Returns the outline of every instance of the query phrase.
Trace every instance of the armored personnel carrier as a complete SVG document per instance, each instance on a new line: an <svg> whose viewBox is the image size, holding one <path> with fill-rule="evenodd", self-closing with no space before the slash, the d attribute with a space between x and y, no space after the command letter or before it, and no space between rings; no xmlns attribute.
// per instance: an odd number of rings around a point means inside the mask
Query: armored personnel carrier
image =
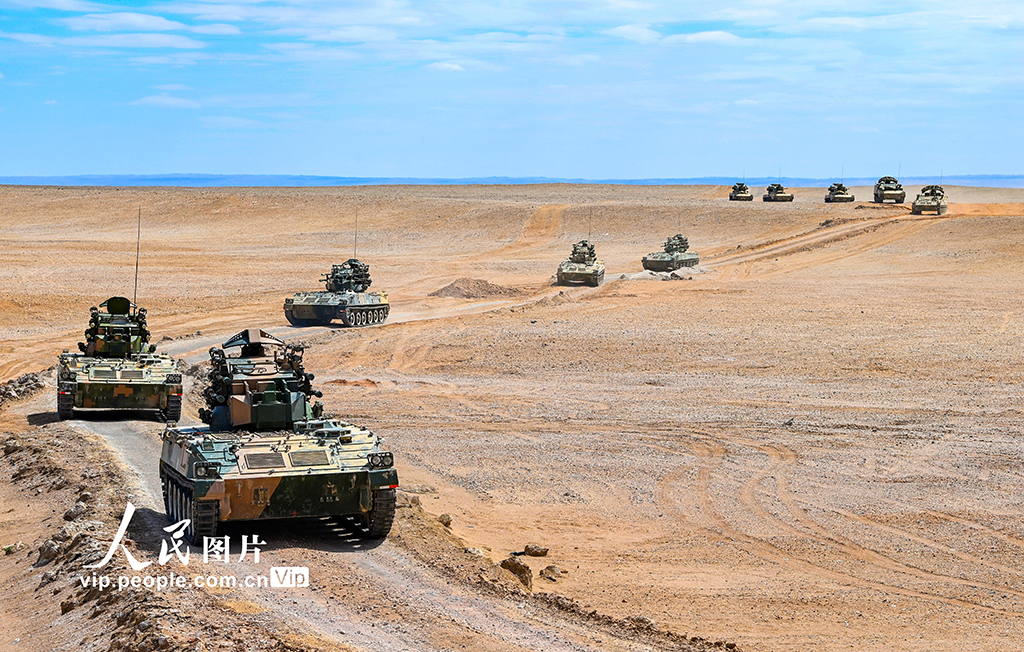
<svg viewBox="0 0 1024 652"><path fill-rule="evenodd" d="M362 326L381 323L386 320L390 309L387 293L383 291L377 292L368 292L371 282L368 265L356 259L350 259L341 265L333 265L330 273L322 275L321 280L326 283L326 291L296 293L292 298L285 299L284 308L285 316L289 323L296 326L326 325L335 319L341 319L345 327Z"/></svg>
<svg viewBox="0 0 1024 652"><path fill-rule="evenodd" d="M829 188L824 200L827 203L853 202L855 199L854 195L849 191L843 183L833 183Z"/></svg>
<svg viewBox="0 0 1024 652"><path fill-rule="evenodd" d="M786 190L780 183L773 183L768 186L765 193L761 199L765 202L793 202L794 196L790 193L786 192Z"/></svg>
<svg viewBox="0 0 1024 652"><path fill-rule="evenodd" d="M697 252L688 252L689 245L686 237L681 234L677 234L665 240L664 251L651 253L641 258L644 269L660 272L673 271L682 267L693 267L699 263L699 256Z"/></svg>
<svg viewBox="0 0 1024 652"><path fill-rule="evenodd" d="M889 176L884 176L878 180L874 187L873 196L874 203L882 203L891 200L898 204L904 203L906 196L906 192L903 187L896 178Z"/></svg>
<svg viewBox="0 0 1024 652"><path fill-rule="evenodd" d="M754 197L746 184L742 182L734 184L729 195L729 201L753 201Z"/></svg>
<svg viewBox="0 0 1024 652"><path fill-rule="evenodd" d="M312 388L313 375L303 371L303 347L291 346L260 329L247 329L228 339L221 348L210 348L209 383L203 393L207 406L199 412L205 427L170 427L165 430L159 470L167 515L172 522L190 519L186 537L197 543L215 535L222 522L320 516L349 521L358 536L381 539L389 533L395 513L395 490L399 484L393 454L382 447L382 438L366 428L324 415L322 402L310 400L323 394Z"/></svg>
<svg viewBox="0 0 1024 652"><path fill-rule="evenodd" d="M562 285L573 283L584 283L597 287L603 282L605 270L604 262L596 259L595 245L586 240L574 244L572 253L569 259L562 262L559 266L557 272L557 284Z"/></svg>
<svg viewBox="0 0 1024 652"><path fill-rule="evenodd" d="M948 204L944 194L944 190L942 186L936 185L930 185L922 188L921 193L917 196L912 205L912 214L918 215L927 212L934 212L939 215L945 214L948 209Z"/></svg>
<svg viewBox="0 0 1024 652"><path fill-rule="evenodd" d="M137 308L128 298L115 296L90 309L89 327L85 332L86 342L78 344L81 353L70 353L66 350L59 356L57 376L58 387L57 399L58 415L61 420L73 418L75 409L132 410L156 410L166 421L176 421L180 418L182 399L182 376L176 369L176 361L167 355L155 353L156 346L148 343L151 336L147 326L146 308Z"/></svg>

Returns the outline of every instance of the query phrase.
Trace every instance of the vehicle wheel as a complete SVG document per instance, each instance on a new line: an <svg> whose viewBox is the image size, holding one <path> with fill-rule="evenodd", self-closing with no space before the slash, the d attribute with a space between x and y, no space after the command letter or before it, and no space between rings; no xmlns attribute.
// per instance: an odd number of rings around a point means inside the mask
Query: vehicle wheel
<svg viewBox="0 0 1024 652"><path fill-rule="evenodd" d="M192 521L193 535L195 538L194 543L201 543L204 537L216 537L219 524L219 501L192 501Z"/></svg>
<svg viewBox="0 0 1024 652"><path fill-rule="evenodd" d="M395 489L378 489L373 492L373 507L366 515L366 528L364 537L370 539L381 539L386 537L391 529L394 518L396 506L396 494Z"/></svg>
<svg viewBox="0 0 1024 652"><path fill-rule="evenodd" d="M164 420L168 422L176 422L180 420L182 407L182 400L180 396L172 395L167 398L167 407L163 413Z"/></svg>
<svg viewBox="0 0 1024 652"><path fill-rule="evenodd" d="M169 515L169 506L170 504L168 490L168 486L169 480L165 475L161 473L161 484L162 496L165 510L165 514Z"/></svg>
<svg viewBox="0 0 1024 652"><path fill-rule="evenodd" d="M74 415L74 398L70 395L65 395L58 392L57 400L58 414L59 420L65 420L72 419Z"/></svg>

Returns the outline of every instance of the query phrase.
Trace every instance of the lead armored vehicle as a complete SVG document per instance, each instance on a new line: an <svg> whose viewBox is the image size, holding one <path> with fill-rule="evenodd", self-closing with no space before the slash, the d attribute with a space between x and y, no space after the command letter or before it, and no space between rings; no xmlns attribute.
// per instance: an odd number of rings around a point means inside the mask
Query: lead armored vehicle
<svg viewBox="0 0 1024 652"><path fill-rule="evenodd" d="M289 345L260 329L247 329L228 339L221 348L210 348L209 382L203 393L207 407L199 411L205 426L166 428L159 467L167 516L174 523L190 519L185 535L196 544L216 535L220 524L226 522L305 517L330 517L347 522L363 538L384 538L390 530L395 512L395 490L399 484L393 454L383 448L381 438L369 429L324 415L322 402L311 400L323 395L312 388L313 375L303 370L303 348Z"/></svg>
<svg viewBox="0 0 1024 652"><path fill-rule="evenodd" d="M79 344L80 353L69 353L66 349L59 357L57 375L57 399L58 417L63 420L73 418L76 409L116 410L147 410L156 412L168 421L178 421L181 412L182 376L176 369L176 361L167 355L155 353L156 345L149 344L151 335L147 325L145 308L139 308L125 297L112 297L92 309L89 324L85 334L86 342Z"/></svg>
<svg viewBox="0 0 1024 652"><path fill-rule="evenodd" d="M729 195L729 201L753 201L754 197L747 185L742 182L734 184Z"/></svg>
<svg viewBox="0 0 1024 652"><path fill-rule="evenodd" d="M586 240L573 244L573 250L569 259L562 262L559 266L557 272L557 284L562 285L573 283L584 283L597 287L603 282L605 271L604 262L596 259L595 245Z"/></svg>
<svg viewBox="0 0 1024 652"><path fill-rule="evenodd" d="M855 197L847 188L843 183L833 183L829 188L824 200L827 203L832 203L851 202L855 201Z"/></svg>
<svg viewBox="0 0 1024 652"><path fill-rule="evenodd" d="M330 273L322 275L321 279L326 285L326 291L304 292L297 293L291 298L285 299L284 308L285 317L291 325L302 326L325 325L336 319L341 319L345 326L363 326L385 322L390 309L387 293L383 291L368 292L371 282L368 265L356 259L350 259L341 265L333 265Z"/></svg>
<svg viewBox="0 0 1024 652"><path fill-rule="evenodd" d="M768 186L765 193L761 199L765 202L793 202L794 196L790 193L786 192L786 190L780 183L773 183Z"/></svg>
<svg viewBox="0 0 1024 652"><path fill-rule="evenodd" d="M664 251L651 253L643 257L642 262L644 269L660 272L673 271L682 267L693 267L699 263L699 256L697 252L688 252L689 245L686 237L681 234L677 234L665 240Z"/></svg>
<svg viewBox="0 0 1024 652"><path fill-rule="evenodd" d="M944 190L942 186L936 185L930 185L922 188L921 193L917 196L912 205L912 214L921 214L925 212L934 212L939 215L945 214L948 209L948 204L944 194Z"/></svg>
<svg viewBox="0 0 1024 652"><path fill-rule="evenodd" d="M891 200L898 204L904 203L906 196L906 192L903 187L896 178L889 176L884 176L878 180L874 187L873 196L874 203L883 203Z"/></svg>

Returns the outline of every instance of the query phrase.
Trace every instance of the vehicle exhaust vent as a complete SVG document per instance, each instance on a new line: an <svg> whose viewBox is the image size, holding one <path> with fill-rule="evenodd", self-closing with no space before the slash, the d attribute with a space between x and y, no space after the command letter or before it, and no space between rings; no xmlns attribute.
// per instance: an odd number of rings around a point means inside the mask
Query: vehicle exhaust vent
<svg viewBox="0 0 1024 652"><path fill-rule="evenodd" d="M260 469L284 467L285 465L282 453L274 452L269 453L253 453L245 456L246 464L247 468L252 469Z"/></svg>
<svg viewBox="0 0 1024 652"><path fill-rule="evenodd" d="M326 450L312 450L310 451L298 451L290 453L290 460L293 467L306 466L318 466L330 464Z"/></svg>

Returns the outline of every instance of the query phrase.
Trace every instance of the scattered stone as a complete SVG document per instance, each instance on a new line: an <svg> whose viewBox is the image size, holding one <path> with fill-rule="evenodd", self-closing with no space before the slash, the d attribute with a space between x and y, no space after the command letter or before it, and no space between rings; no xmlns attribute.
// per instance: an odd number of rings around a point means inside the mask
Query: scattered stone
<svg viewBox="0 0 1024 652"><path fill-rule="evenodd" d="M60 610L62 615L67 613L73 609L76 605L74 600L69 600L61 602L60 606Z"/></svg>
<svg viewBox="0 0 1024 652"><path fill-rule="evenodd" d="M481 549L477 548L464 548L464 552L482 558L486 557L485 553Z"/></svg>
<svg viewBox="0 0 1024 652"><path fill-rule="evenodd" d="M17 441L13 439L10 439L5 442L4 449L4 454L9 455L20 450L20 446L18 445Z"/></svg>
<svg viewBox="0 0 1024 652"><path fill-rule="evenodd" d="M566 572L556 565L549 565L540 571L539 576L552 582L554 582L561 578L562 574L567 574L567 570Z"/></svg>
<svg viewBox="0 0 1024 652"><path fill-rule="evenodd" d="M501 562L500 566L515 575L527 590L532 590L533 585L532 578L532 571L527 564L516 557L511 556Z"/></svg>
<svg viewBox="0 0 1024 652"><path fill-rule="evenodd" d="M36 566L41 566L47 564L59 554L60 550L60 545L51 539L47 539L41 546L39 552L39 557L35 565Z"/></svg>
<svg viewBox="0 0 1024 652"><path fill-rule="evenodd" d="M434 486L414 484L403 484L402 489L405 493L420 494L434 494L438 492Z"/></svg>
<svg viewBox="0 0 1024 652"><path fill-rule="evenodd" d="M4 548L4 555L11 555L24 549L25 545L23 542L19 541L16 544L9 545Z"/></svg>
<svg viewBox="0 0 1024 652"><path fill-rule="evenodd" d="M396 508L409 508L421 505L421 500L419 496L415 495L412 495L400 490L396 492Z"/></svg>
<svg viewBox="0 0 1024 652"><path fill-rule="evenodd" d="M58 573L55 571L46 571L42 576L39 586L40 587L44 586L57 580L58 578Z"/></svg>
<svg viewBox="0 0 1024 652"><path fill-rule="evenodd" d="M450 528L452 523L453 519L449 514L443 513L437 517L438 522L440 522L445 528Z"/></svg>
<svg viewBox="0 0 1024 652"><path fill-rule="evenodd" d="M626 621L638 629L651 630L657 629L655 621L645 616L639 615L635 615L626 618Z"/></svg>
<svg viewBox="0 0 1024 652"><path fill-rule="evenodd" d="M87 513L88 508L84 502L78 500L75 505L64 513L64 519L68 521L74 521Z"/></svg>
<svg viewBox="0 0 1024 652"><path fill-rule="evenodd" d="M79 494L78 501L85 503L90 502L93 497L92 492L84 491Z"/></svg>
<svg viewBox="0 0 1024 652"><path fill-rule="evenodd" d="M539 557L547 556L549 550L548 548L533 544L528 544L524 547L523 554L528 556Z"/></svg>

